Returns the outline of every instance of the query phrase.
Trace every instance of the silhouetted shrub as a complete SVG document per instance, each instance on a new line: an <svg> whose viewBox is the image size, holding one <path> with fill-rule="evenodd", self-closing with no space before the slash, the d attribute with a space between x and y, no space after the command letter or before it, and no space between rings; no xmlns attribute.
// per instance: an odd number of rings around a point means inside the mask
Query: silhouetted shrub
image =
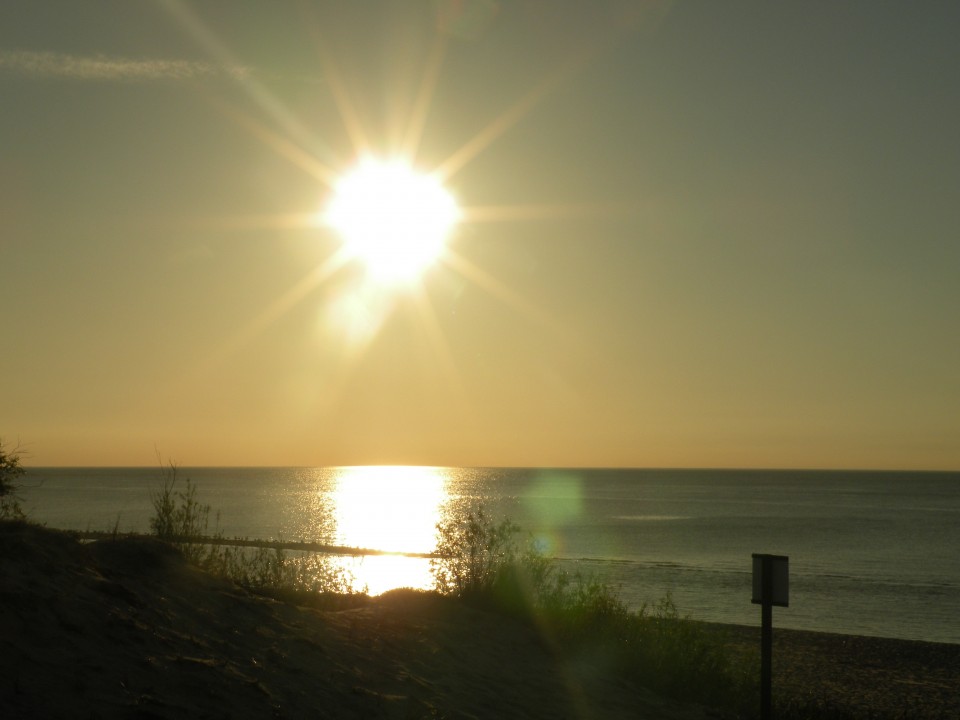
<svg viewBox="0 0 960 720"><path fill-rule="evenodd" d="M19 519L24 517L17 492L19 488L19 479L25 471L20 464L20 454L16 448L10 451L4 450L2 440L0 440L0 518L6 518Z"/></svg>
<svg viewBox="0 0 960 720"><path fill-rule="evenodd" d="M434 575L436 588L439 592L461 597L470 595L475 596L491 592L510 566L516 564L520 557L520 550L515 537L520 528L505 518L497 524L483 506L474 506L463 512L449 514L437 527L439 537L436 552L437 557L431 560L431 569Z"/></svg>
<svg viewBox="0 0 960 720"><path fill-rule="evenodd" d="M205 556L210 554L210 548L197 541L207 536L209 527L210 505L200 503L197 498L197 488L188 477L182 490L178 486L178 468L171 462L162 471L162 481L159 487L152 492L151 499L154 512L149 522L151 531L161 539L175 544L189 560L202 564Z"/></svg>
<svg viewBox="0 0 960 720"><path fill-rule="evenodd" d="M459 512L452 510L438 526L437 557L431 563L438 592L482 602L497 610L527 616L559 652L603 663L607 672L616 672L661 693L688 700L696 700L714 707L739 710L748 703L755 684L746 665L736 662L728 651L723 633L681 616L669 594L652 607L644 606L638 611L629 611L616 589L595 577L565 570L536 550L532 543L519 543L520 528L508 519L496 521L483 506L473 506Z"/></svg>
<svg viewBox="0 0 960 720"><path fill-rule="evenodd" d="M187 559L210 573L226 577L249 589L262 594L302 601L319 594L354 595L353 576L333 564L329 558L310 553L291 557L282 548L258 547L245 547L229 544L219 529L219 515L212 534L210 528L211 505L200 502L197 495L198 487L187 478L182 488L178 484L179 480L176 466L170 462L162 471L162 480L151 496L154 511L149 522L151 531L160 538L178 547Z"/></svg>

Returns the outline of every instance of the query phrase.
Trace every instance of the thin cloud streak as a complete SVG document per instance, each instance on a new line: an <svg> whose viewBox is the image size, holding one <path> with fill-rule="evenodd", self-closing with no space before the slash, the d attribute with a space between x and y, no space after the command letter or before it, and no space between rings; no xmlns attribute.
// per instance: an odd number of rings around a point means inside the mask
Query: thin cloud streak
<svg viewBox="0 0 960 720"><path fill-rule="evenodd" d="M227 68L200 61L156 59L136 59L103 55L83 56L40 51L0 51L0 73L13 74L32 78L49 78L85 81L122 82L169 80L187 80L223 76L241 77L249 74L249 70L240 66Z"/></svg>

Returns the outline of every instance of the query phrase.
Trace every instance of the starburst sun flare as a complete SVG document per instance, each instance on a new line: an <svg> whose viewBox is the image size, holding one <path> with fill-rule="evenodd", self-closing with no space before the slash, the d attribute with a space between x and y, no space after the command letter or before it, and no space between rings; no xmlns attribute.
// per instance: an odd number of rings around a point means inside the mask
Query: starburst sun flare
<svg viewBox="0 0 960 720"><path fill-rule="evenodd" d="M369 157L362 160L336 182L329 202L322 215L322 222L340 234L347 257L360 262L370 277L385 283L409 281L416 279L441 256L451 232L461 215L457 202L436 176L420 172L403 159L383 160Z"/></svg>

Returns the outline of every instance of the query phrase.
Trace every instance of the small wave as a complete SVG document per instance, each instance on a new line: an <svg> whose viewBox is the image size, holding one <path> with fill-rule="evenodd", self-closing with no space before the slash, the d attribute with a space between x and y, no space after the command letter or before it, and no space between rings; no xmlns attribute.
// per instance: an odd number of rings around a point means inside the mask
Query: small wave
<svg viewBox="0 0 960 720"><path fill-rule="evenodd" d="M623 521L649 522L689 520L695 519L691 516L671 515L621 515L619 516L613 516L612 519Z"/></svg>

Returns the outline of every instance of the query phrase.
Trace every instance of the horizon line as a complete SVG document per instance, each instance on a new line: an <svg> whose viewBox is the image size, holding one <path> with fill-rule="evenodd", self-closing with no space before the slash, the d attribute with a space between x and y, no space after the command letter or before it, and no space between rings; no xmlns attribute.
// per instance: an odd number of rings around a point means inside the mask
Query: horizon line
<svg viewBox="0 0 960 720"><path fill-rule="evenodd" d="M188 464L168 463L161 465L141 465L113 464L97 465L81 464L21 465L25 471L33 469L163 469L172 465L178 469L303 469L398 468L527 470L579 470L602 471L674 471L747 472L862 472L885 473L960 473L960 468L872 467L783 466L689 466L627 465L623 466L609 465L499 465L495 464L459 465L447 465L404 463L336 464L325 465L297 464L284 465L280 464L221 465L217 464Z"/></svg>

